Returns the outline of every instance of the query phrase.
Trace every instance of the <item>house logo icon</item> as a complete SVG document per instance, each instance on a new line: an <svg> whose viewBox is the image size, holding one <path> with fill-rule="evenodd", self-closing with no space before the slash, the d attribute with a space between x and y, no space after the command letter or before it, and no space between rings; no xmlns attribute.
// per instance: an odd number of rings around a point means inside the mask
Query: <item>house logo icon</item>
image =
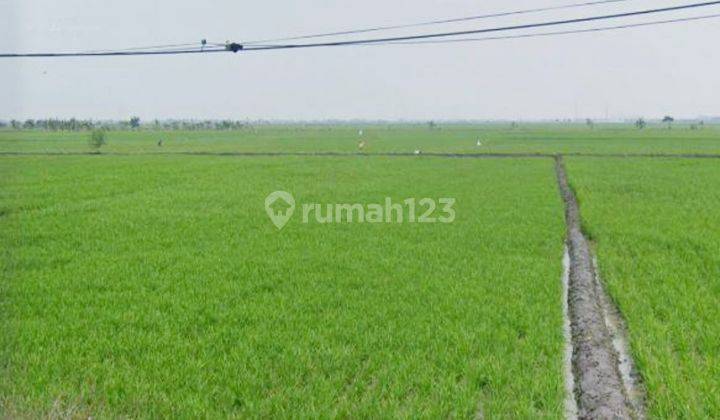
<svg viewBox="0 0 720 420"><path fill-rule="evenodd" d="M265 209L272 223L280 230L285 226L293 214L295 207L295 201L293 197L290 193L283 191L274 191L267 196L265 200Z"/></svg>

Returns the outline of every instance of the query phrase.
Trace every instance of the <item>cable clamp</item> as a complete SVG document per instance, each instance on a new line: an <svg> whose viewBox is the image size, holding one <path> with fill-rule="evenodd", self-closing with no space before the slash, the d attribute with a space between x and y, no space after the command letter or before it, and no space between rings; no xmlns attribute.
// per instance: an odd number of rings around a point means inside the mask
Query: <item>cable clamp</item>
<svg viewBox="0 0 720 420"><path fill-rule="evenodd" d="M243 45L234 42L232 43L226 43L225 48L227 51L231 51L234 53L239 52L237 51L243 50Z"/></svg>

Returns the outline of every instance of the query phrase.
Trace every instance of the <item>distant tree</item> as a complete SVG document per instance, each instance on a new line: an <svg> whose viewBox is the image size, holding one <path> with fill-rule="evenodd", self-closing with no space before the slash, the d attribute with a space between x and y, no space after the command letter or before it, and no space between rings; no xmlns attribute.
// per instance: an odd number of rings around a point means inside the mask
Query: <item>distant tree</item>
<svg viewBox="0 0 720 420"><path fill-rule="evenodd" d="M131 128L136 129L140 127L140 118L136 116L132 116L134 117L131 117L129 122Z"/></svg>
<svg viewBox="0 0 720 420"><path fill-rule="evenodd" d="M635 127L640 130L644 129L647 125L646 121L642 118L639 118L635 123Z"/></svg>
<svg viewBox="0 0 720 420"><path fill-rule="evenodd" d="M698 124L700 129L704 128L704 122L702 119Z"/></svg>
<svg viewBox="0 0 720 420"><path fill-rule="evenodd" d="M662 120L662 122L667 124L667 126L668 130L672 129L672 123L674 122L674 118L668 115L666 115Z"/></svg>
<svg viewBox="0 0 720 420"><path fill-rule="evenodd" d="M90 135L89 144L92 149L99 153L101 147L106 144L106 134L104 130L93 130Z"/></svg>
<svg viewBox="0 0 720 420"><path fill-rule="evenodd" d="M586 118L586 125L591 129L595 128L594 127L594 121L592 119L588 118L587 120Z"/></svg>
<svg viewBox="0 0 720 420"><path fill-rule="evenodd" d="M35 121L31 119L29 119L24 122L23 127L25 129L31 129L35 128Z"/></svg>
<svg viewBox="0 0 720 420"><path fill-rule="evenodd" d="M516 121L512 121L511 124L511 128L513 129L517 128L518 124Z"/></svg>
<svg viewBox="0 0 720 420"><path fill-rule="evenodd" d="M428 124L428 128L431 130L435 129L437 126L437 125L434 121L430 121L426 124Z"/></svg>
<svg viewBox="0 0 720 420"><path fill-rule="evenodd" d="M19 121L13 119L12 121L11 119L11 127L16 130L17 130L21 129L22 125Z"/></svg>

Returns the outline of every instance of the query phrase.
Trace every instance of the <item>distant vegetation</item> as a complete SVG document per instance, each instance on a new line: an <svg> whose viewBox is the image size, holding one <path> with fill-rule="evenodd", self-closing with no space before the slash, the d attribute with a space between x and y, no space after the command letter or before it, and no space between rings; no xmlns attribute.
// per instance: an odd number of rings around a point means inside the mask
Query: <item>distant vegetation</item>
<svg viewBox="0 0 720 420"><path fill-rule="evenodd" d="M104 130L94 130L91 134L89 141L89 146L99 152L99 150L102 146L106 144L106 135Z"/></svg>
<svg viewBox="0 0 720 420"><path fill-rule="evenodd" d="M143 123L139 117L134 116L127 120L113 121L83 120L74 118L68 119L28 119L24 121L12 120L8 122L0 120L0 128L9 128L15 130L74 131L89 131L99 129L107 131L114 130L146 129L165 130L235 130L253 127L250 123L233 120L154 120L148 123Z"/></svg>
<svg viewBox="0 0 720 420"><path fill-rule="evenodd" d="M370 126L425 126L430 132L453 126L471 125L496 126L503 125L515 130L521 126L518 121L474 121L470 120L444 121L405 121L401 122L382 120L322 120L306 122L260 120L249 120L175 119L142 121L137 115L124 120L61 119L51 118L46 119L8 120L0 120L0 130L7 129L19 131L24 130L59 131L89 131L100 129L107 131L153 130L158 131L220 131L255 130L262 126L291 126L300 128L309 126L336 127L351 126L355 127ZM671 128L675 126L695 130L701 129L708 125L720 125L720 118L698 119L685 119L679 120L669 116L661 118L617 121L599 120L588 118L580 120L554 120L526 121L522 123L522 127L560 125L571 127L583 125L591 129L608 127L633 126L639 129L655 127Z"/></svg>
<svg viewBox="0 0 720 420"><path fill-rule="evenodd" d="M662 122L666 124L668 129L672 129L672 123L676 120L671 116L668 115L663 118Z"/></svg>
<svg viewBox="0 0 720 420"><path fill-rule="evenodd" d="M140 127L140 118L136 116L132 116L134 117L131 117L129 122L131 128L136 129Z"/></svg>
<svg viewBox="0 0 720 420"><path fill-rule="evenodd" d="M302 122L294 121L253 120L173 119L143 121L139 116L133 116L125 120L97 120L72 118L68 119L46 118L48 119L6 120L0 119L0 129L58 131L89 131L97 129L108 131L141 130L157 130L170 131L174 130L191 131L223 131L249 129L253 130L260 126L294 126L298 127L315 126L342 126L403 125L414 126L423 125L429 130L438 130L442 127L465 125L505 125L513 129L521 127L519 121L503 120L457 120L429 121L409 120L401 122L389 120L322 120ZM667 127L671 124L677 124L696 129L703 128L706 124L713 125L720 124L720 117L689 119L676 119L670 116L664 116L663 118L628 120L621 121L599 120L588 118L580 120L563 119L528 121L522 122L524 127L531 125L561 125L574 126L582 124L590 128L613 126L633 125L637 128L656 126Z"/></svg>

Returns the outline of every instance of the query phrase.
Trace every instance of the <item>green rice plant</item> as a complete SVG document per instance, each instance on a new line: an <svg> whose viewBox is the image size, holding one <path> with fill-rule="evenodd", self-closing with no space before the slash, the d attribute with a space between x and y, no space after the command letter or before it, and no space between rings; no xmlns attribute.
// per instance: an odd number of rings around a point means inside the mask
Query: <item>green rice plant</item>
<svg viewBox="0 0 720 420"><path fill-rule="evenodd" d="M556 190L552 160L453 160L422 157L397 158L221 157L195 156L0 156L4 214L0 219L4 273L0 286L0 389L3 413L11 417L345 417L473 417L480 411L487 417L559 418L563 415L561 265L564 232L562 204ZM453 223L302 223L296 214L281 231L271 223L264 207L265 196L276 190L289 191L301 203L378 203L389 197L397 203L412 197L455 197L457 217Z"/></svg>
<svg viewBox="0 0 720 420"><path fill-rule="evenodd" d="M582 201L581 212L585 223L593 232L601 276L627 321L632 351L647 389L648 417L653 418L720 418L720 280L720 236L717 229L720 216L720 166L716 161L697 159L623 159L570 158L566 160L571 181Z"/></svg>

